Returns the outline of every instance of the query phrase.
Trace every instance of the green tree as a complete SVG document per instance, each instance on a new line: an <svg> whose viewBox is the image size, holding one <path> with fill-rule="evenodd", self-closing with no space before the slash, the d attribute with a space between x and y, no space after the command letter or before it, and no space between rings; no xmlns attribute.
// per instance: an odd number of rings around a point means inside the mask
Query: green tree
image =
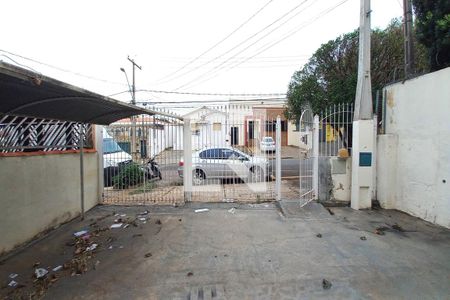
<svg viewBox="0 0 450 300"><path fill-rule="evenodd" d="M355 97L357 78L359 32L355 31L343 35L322 45L312 56L302 69L294 73L289 84L287 94L287 105L286 116L292 120L298 120L304 107L307 105L312 108L314 113L319 113L331 105L343 103L353 103ZM394 19L385 30L376 29L372 31L371 48L371 65L372 87L374 93L388 83L404 78L404 56L402 24L400 20ZM418 72L425 72L427 68L425 49L419 45L415 52Z"/></svg>
<svg viewBox="0 0 450 300"><path fill-rule="evenodd" d="M429 61L431 71L438 70L450 66L450 0L413 0L414 11L416 18L415 23L417 40L427 48Z"/></svg>

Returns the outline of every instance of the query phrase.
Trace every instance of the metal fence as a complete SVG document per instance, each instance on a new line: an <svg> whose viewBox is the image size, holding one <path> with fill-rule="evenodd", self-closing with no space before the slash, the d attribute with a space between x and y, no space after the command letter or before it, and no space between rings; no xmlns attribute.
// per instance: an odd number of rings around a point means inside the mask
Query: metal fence
<svg viewBox="0 0 450 300"><path fill-rule="evenodd" d="M185 201L208 202L238 202L242 201L259 202L276 199L275 174L275 144L277 128L281 133L281 125L277 125L276 120L259 116L248 120L235 121L222 112L201 118L182 121L176 118L143 115L118 121L104 128L103 143L104 185L103 202L113 204L178 204Z"/></svg>
<svg viewBox="0 0 450 300"><path fill-rule="evenodd" d="M192 142L192 157L191 161L193 178L191 201L226 202L240 202L244 201L255 202L261 202L275 199L275 161L276 119L260 118L245 121L237 121L224 118L212 119L206 122L191 122Z"/></svg>
<svg viewBox="0 0 450 300"><path fill-rule="evenodd" d="M352 134L353 114L354 112L352 103L345 103L331 106L322 112L319 117L319 156L337 156L339 149L344 148L348 150L351 154L352 142Z"/></svg>
<svg viewBox="0 0 450 300"><path fill-rule="evenodd" d="M93 148L92 131L92 126L88 124L83 124L72 122L16 116L4 115L0 117L0 153L32 152L39 151L59 151L79 149L80 145L80 133L83 132L84 139L83 143L85 148Z"/></svg>
<svg viewBox="0 0 450 300"><path fill-rule="evenodd" d="M103 164L104 181L103 202L111 204L175 204L184 202L183 181L178 172L179 163L183 154L183 122L178 119L164 116L152 115L139 115L113 123L103 128Z"/></svg>

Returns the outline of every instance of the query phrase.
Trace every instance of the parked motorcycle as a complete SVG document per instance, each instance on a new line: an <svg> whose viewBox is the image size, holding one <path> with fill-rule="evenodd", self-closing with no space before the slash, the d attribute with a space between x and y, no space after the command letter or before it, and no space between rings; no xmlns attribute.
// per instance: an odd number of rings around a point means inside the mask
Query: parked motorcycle
<svg viewBox="0 0 450 300"><path fill-rule="evenodd" d="M159 178L160 181L162 179L162 175L158 164L153 158L149 160L145 168L146 172L146 175L147 179L154 179Z"/></svg>

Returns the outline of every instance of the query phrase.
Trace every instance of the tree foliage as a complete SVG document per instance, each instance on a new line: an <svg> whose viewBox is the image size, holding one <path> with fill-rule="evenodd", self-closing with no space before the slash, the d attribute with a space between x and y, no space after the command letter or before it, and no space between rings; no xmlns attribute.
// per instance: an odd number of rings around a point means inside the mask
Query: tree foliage
<svg viewBox="0 0 450 300"><path fill-rule="evenodd" d="M286 114L289 119L298 120L305 105L309 105L316 114L333 104L346 103L353 103L356 91L358 56L359 32L355 31L343 35L322 45L313 55L302 69L294 73L289 84L287 95L288 100ZM374 93L388 83L404 77L404 56L402 24L400 20L396 19L384 30L376 29L372 31L371 46L371 65L372 87ZM427 69L426 57L424 48L419 46L416 51L417 68L422 72Z"/></svg>
<svg viewBox="0 0 450 300"><path fill-rule="evenodd" d="M413 0L414 11L416 18L415 23L417 40L427 48L430 67L431 71L438 70L450 66L450 0Z"/></svg>

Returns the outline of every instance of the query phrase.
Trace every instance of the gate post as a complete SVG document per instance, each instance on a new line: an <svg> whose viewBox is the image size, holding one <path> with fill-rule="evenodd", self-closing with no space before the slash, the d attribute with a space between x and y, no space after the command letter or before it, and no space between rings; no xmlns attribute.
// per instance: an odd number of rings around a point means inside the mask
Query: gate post
<svg viewBox="0 0 450 300"><path fill-rule="evenodd" d="M275 150L276 154L276 174L275 180L276 178L276 200L279 201L281 200L281 120L280 116L277 116L276 123L276 140L275 144L276 148Z"/></svg>
<svg viewBox="0 0 450 300"><path fill-rule="evenodd" d="M313 139L312 143L313 165L313 183L314 199L318 200L319 190L319 186L318 182L319 178L319 128L319 116L315 114L313 122Z"/></svg>
<svg viewBox="0 0 450 300"><path fill-rule="evenodd" d="M183 168L183 179L184 201L190 203L192 195L192 138L191 127L189 118L185 118L183 125L183 157L184 161Z"/></svg>

